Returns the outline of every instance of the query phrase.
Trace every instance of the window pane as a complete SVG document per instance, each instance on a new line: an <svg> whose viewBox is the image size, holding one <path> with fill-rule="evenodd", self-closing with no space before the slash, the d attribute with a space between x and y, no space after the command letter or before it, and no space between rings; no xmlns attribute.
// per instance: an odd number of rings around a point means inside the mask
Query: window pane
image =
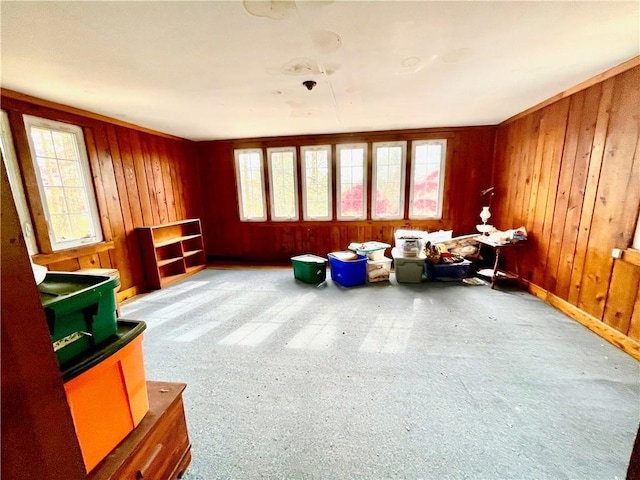
<svg viewBox="0 0 640 480"><path fill-rule="evenodd" d="M329 158L330 154L329 147L323 147L311 149L306 149L302 147L304 162L303 161L304 190L303 194L304 204L305 219L328 219L331 217L330 188L330 183L331 167Z"/></svg>
<svg viewBox="0 0 640 480"><path fill-rule="evenodd" d="M363 147L357 147L353 148L339 148L339 191L340 196L338 205L340 218L363 218L366 216L364 183L365 177L365 151Z"/></svg>
<svg viewBox="0 0 640 480"><path fill-rule="evenodd" d="M62 184L61 174L59 170L57 161L54 159L42 157L37 157L37 160L40 173L40 176L42 183L45 187L50 186L61 186Z"/></svg>
<svg viewBox="0 0 640 480"><path fill-rule="evenodd" d="M263 184L262 179L262 162L260 152L240 152L238 155L237 167L239 180L239 187L241 194L241 199L240 203L242 219L264 219L265 217Z"/></svg>
<svg viewBox="0 0 640 480"><path fill-rule="evenodd" d="M404 144L395 144L393 145L383 145L375 147L374 156L374 169L375 173L374 194L374 218L401 218L404 214L403 210L404 188L403 174L404 166Z"/></svg>
<svg viewBox="0 0 640 480"><path fill-rule="evenodd" d="M442 186L441 181L446 145L444 141L434 141L414 144L413 165L411 183L412 190L411 195L410 218L440 217L441 211Z"/></svg>
<svg viewBox="0 0 640 480"><path fill-rule="evenodd" d="M282 151L278 152L270 152L270 175L272 199L273 218L284 219L293 219L297 217L297 195L295 183L295 160L293 151Z"/></svg>

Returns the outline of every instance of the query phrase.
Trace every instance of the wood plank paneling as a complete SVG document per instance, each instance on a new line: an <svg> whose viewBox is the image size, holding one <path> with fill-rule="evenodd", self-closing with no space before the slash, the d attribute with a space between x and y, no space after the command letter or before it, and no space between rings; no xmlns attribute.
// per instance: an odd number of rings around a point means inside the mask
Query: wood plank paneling
<svg viewBox="0 0 640 480"><path fill-rule="evenodd" d="M256 139L199 143L199 168L202 192L211 198L202 200L209 208L202 215L207 254L215 258L256 262L288 261L291 256L303 253L325 255L331 251L344 249L353 241L378 240L393 244L393 232L399 228L413 228L426 230L453 229L455 234L474 233L482 203L480 191L491 186L491 166L494 144L494 127L470 127L469 128L413 130L336 135L303 136L268 139ZM399 220L395 221L347 221L255 223L239 221L233 149L237 148L318 145L367 142L371 153L371 143L376 141L425 139L445 137L448 141L446 171L446 195L444 199L443 219L434 221ZM335 156L333 156L333 167L335 172ZM211 192L216 192L214 202Z"/></svg>
<svg viewBox="0 0 640 480"><path fill-rule="evenodd" d="M193 142L131 128L92 117L80 115L74 111L59 110L42 104L25 102L22 98L2 96L2 106L9 114L16 151L22 164L31 163L30 154L21 114L28 114L78 125L83 128L105 242L113 241L114 248L110 251L96 252L90 247L74 249L55 263L50 263L49 269L76 270L80 268L116 268L120 271L121 291L138 287L142 292L145 282L140 251L134 229L141 226L155 225L162 221L179 220L196 217L199 213L199 191L192 186L198 183ZM37 207L39 196L29 194L37 191L37 186L27 178L27 196L30 204L36 205L34 222L38 235L46 236L44 217Z"/></svg>
<svg viewBox="0 0 640 480"><path fill-rule="evenodd" d="M495 209L503 229L526 224L530 237L522 262L525 278L531 281L531 289L541 289L557 302L562 302L636 340L640 332L638 304L638 267L615 262L610 254L613 248L625 249L631 244L640 207L640 79L640 67L636 66L603 81L530 113L501 124L498 128L493 170L495 183L501 195L503 188L507 195L495 198L499 203ZM522 192L522 210L519 205L518 192Z"/></svg>
<svg viewBox="0 0 640 480"><path fill-rule="evenodd" d="M634 265L623 260L615 260L610 287L612 294L608 296L603 318L604 322L627 336L630 329L636 300L640 294L640 266Z"/></svg>

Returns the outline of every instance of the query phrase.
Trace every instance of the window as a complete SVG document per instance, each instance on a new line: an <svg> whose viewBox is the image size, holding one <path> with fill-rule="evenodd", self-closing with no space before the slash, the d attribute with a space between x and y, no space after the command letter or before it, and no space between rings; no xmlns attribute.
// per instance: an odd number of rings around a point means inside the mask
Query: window
<svg viewBox="0 0 640 480"><path fill-rule="evenodd" d="M284 148L267 148L270 185L271 211L272 220L277 221L294 221L298 220L298 203L295 148L291 147Z"/></svg>
<svg viewBox="0 0 640 480"><path fill-rule="evenodd" d="M102 234L82 130L77 126L24 115L25 125L35 172L46 218L51 246L54 251L102 241Z"/></svg>
<svg viewBox="0 0 640 480"><path fill-rule="evenodd" d="M302 164L302 184L303 206L303 216L304 220L331 220L332 216L331 187L331 147L327 145L325 146L305 146L301 147Z"/></svg>
<svg viewBox="0 0 640 480"><path fill-rule="evenodd" d="M442 215L442 210L445 162L446 152L446 140L426 140L412 142L412 164L410 184L410 198L409 219L440 219Z"/></svg>
<svg viewBox="0 0 640 480"><path fill-rule="evenodd" d="M261 149L244 149L235 151L236 172L239 204L239 213L241 221L266 221L266 216L263 171L263 158Z"/></svg>
<svg viewBox="0 0 640 480"><path fill-rule="evenodd" d="M373 150L372 219L398 219L404 217L405 168L406 160L406 142L391 142L387 143L373 143Z"/></svg>
<svg viewBox="0 0 640 480"><path fill-rule="evenodd" d="M366 219L367 214L366 207L366 178L367 174L366 161L366 144L358 144L354 145L337 145L337 193L338 203L337 215L339 220L353 220Z"/></svg>

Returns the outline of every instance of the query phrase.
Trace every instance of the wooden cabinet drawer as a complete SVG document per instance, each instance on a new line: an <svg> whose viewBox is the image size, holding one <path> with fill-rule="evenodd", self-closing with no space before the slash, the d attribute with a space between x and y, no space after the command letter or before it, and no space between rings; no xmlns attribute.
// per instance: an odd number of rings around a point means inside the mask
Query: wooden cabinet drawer
<svg viewBox="0 0 640 480"><path fill-rule="evenodd" d="M136 429L88 476L86 480L175 480L187 467L191 458L189 441L181 393L186 385L161 382L147 382L150 407L149 412Z"/></svg>
<svg viewBox="0 0 640 480"><path fill-rule="evenodd" d="M189 448L189 441L183 411L182 401L179 401L172 405L144 442L118 473L117 478L127 480L151 479L156 480L174 480L169 477Z"/></svg>

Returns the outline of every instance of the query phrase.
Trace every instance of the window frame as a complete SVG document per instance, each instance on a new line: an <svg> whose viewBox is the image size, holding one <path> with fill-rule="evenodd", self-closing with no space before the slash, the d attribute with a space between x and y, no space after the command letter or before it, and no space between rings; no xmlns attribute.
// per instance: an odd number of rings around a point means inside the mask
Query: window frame
<svg viewBox="0 0 640 480"><path fill-rule="evenodd" d="M245 148L241 149L234 149L234 162L236 178L236 185L238 200L238 213L240 221L245 222L263 222L267 220L267 208L265 190L264 165L264 157L262 148ZM259 217L248 217L244 215L244 207L242 191L242 179L240 171L240 154L258 153L261 166L259 170L260 176L261 195L263 215Z"/></svg>
<svg viewBox="0 0 640 480"><path fill-rule="evenodd" d="M267 149L267 160L269 183L270 209L271 221L294 222L299 220L299 195L297 173L298 160L295 147L271 147ZM292 153L292 166L294 198L293 204L294 210L294 215L290 217L288 216L280 216L276 215L276 204L274 182L275 178L272 155L275 153Z"/></svg>
<svg viewBox="0 0 640 480"><path fill-rule="evenodd" d="M22 115L29 148L32 168L33 167L42 209L46 222L47 237L49 241L49 246L52 252L56 252L80 247L98 244L103 242L104 238L93 178L83 131L82 127L74 124L52 120L27 114ZM82 185L88 206L88 212L91 225L95 233L90 237L59 241L56 238L49 209L46 198L45 188L38 162L37 155L31 132L32 127L73 134L75 138L75 146L81 173Z"/></svg>
<svg viewBox="0 0 640 480"><path fill-rule="evenodd" d="M367 192L368 188L368 142L362 142L358 143L350 143L336 144L336 218L340 221L354 221L367 220L368 214L368 196ZM360 216L346 216L341 213L341 199L342 193L341 176L341 150L349 150L356 149L361 147L363 151L363 178L362 182L363 190L363 214Z"/></svg>
<svg viewBox="0 0 640 480"><path fill-rule="evenodd" d="M411 165L409 181L410 194L409 195L409 205L407 218L411 220L440 220L442 218L445 184L445 177L447 154L447 139L426 139L422 140L415 140L411 142ZM414 176L416 167L416 148L426 144L437 144L441 145L440 169L439 180L439 187L436 214L435 216L423 215L418 215L413 213L413 206L415 194Z"/></svg>
<svg viewBox="0 0 640 480"><path fill-rule="evenodd" d="M306 146L300 146L301 179L302 191L303 219L305 221L331 221L333 218L332 210L333 206L332 183L333 179L332 172L332 149L330 144L326 145ZM325 151L327 154L327 165L328 169L327 174L327 216L311 216L308 212L307 194L306 163L306 151Z"/></svg>
<svg viewBox="0 0 640 480"><path fill-rule="evenodd" d="M405 203L406 181L407 147L407 140L398 141L376 142L372 143L372 168L371 191L371 220L401 220L405 218ZM399 207L397 215L379 215L376 210L377 198L378 148L386 148L389 147L401 147L401 164L400 168L401 176L400 180Z"/></svg>

